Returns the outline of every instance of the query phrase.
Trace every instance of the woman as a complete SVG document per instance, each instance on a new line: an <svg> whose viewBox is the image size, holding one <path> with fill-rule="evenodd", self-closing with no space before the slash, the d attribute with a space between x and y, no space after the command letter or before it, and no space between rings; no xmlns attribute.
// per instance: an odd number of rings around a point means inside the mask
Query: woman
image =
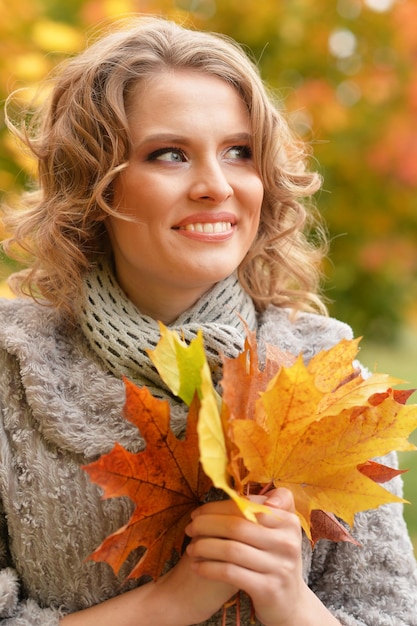
<svg viewBox="0 0 417 626"><path fill-rule="evenodd" d="M258 623L267 626L311 625L401 626L417 624L415 563L399 505L392 505L358 515L353 533L363 547L321 541L313 552L302 534L290 492L274 489L264 502L280 516L260 516L259 525L242 518L231 501L209 502L196 510L186 531L191 541L183 554L156 583L143 579L121 587L126 571L115 577L108 565L85 560L101 542L129 519L131 504L123 498L104 500L81 467L112 448L115 440L134 452L144 446L135 428L123 419L123 374L171 403L174 431L181 436L186 420L184 408L170 395L145 353L159 340L158 319L191 339L202 327L213 376L219 378L220 353L235 357L243 348L244 322L257 331L259 342L273 343L307 358L351 335L349 327L328 317L316 291L321 251L308 243L305 228L313 213L307 201L320 186L320 178L305 168L305 154L268 96L254 66L237 45L220 36L187 30L165 19L134 19L128 27L104 37L62 69L41 116L32 121L32 134L20 133L39 160L39 189L24 196L25 210L7 215L11 239L4 245L10 255L18 248L31 258L29 269L14 277L15 286L33 297L1 303L1 337L0 400L2 408L0 475L2 507L0 617L10 626L170 625L221 624L223 605L241 589L250 597ZM242 607L241 624L251 624L249 601ZM397 494L402 488L396 479L391 486ZM237 623L232 609L227 619Z"/></svg>

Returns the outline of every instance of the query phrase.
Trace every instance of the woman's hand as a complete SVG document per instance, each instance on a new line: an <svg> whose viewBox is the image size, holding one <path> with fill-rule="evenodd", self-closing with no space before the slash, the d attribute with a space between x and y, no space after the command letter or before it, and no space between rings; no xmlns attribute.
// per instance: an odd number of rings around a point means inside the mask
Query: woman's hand
<svg viewBox="0 0 417 626"><path fill-rule="evenodd" d="M339 624L308 588L302 577L302 560L301 556L302 536L300 523L295 511L292 493L285 488L270 491L262 501L271 509L271 514L258 515L259 524L246 520L232 500L209 503L196 510L186 531L192 540L187 548L187 553L192 558L191 567L202 578L234 586L244 591L251 597L257 618L264 626L285 626L317 624Z"/></svg>
<svg viewBox="0 0 417 626"><path fill-rule="evenodd" d="M210 579L201 576L194 566L194 559L185 553L177 565L155 583L154 588L163 603L167 605L167 611L173 613L173 606L178 616L178 621L174 619L173 624L196 624L207 620L222 607L225 603L240 590L230 581L224 581L214 578Z"/></svg>
<svg viewBox="0 0 417 626"><path fill-rule="evenodd" d="M190 626L207 620L223 606L238 590L233 584L216 580L209 580L196 573L192 565L193 559L185 553L176 566L155 582L150 582L106 601L81 611L68 615L60 620L60 624L67 626L94 626L98 623L102 626L137 626L137 624L146 624L146 626Z"/></svg>

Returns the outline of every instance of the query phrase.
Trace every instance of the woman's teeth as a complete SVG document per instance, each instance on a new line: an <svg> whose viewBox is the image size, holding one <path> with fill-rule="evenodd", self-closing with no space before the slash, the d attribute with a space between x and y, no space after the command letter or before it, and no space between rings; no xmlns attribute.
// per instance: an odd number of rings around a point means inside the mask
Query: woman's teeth
<svg viewBox="0 0 417 626"><path fill-rule="evenodd" d="M220 233L230 231L233 225L229 222L217 222L215 223L202 223L188 224L180 228L188 231L202 232L207 233Z"/></svg>

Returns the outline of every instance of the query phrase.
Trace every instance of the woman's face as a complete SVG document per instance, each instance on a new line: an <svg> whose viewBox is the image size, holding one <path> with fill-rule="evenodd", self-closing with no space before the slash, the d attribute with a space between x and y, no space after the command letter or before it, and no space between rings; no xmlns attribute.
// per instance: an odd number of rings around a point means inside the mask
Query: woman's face
<svg viewBox="0 0 417 626"><path fill-rule="evenodd" d="M234 89L219 78L192 70L182 70L158 74L145 84L138 85L129 102L128 122L133 147L128 166L116 179L114 189L115 209L135 219L131 222L109 215L107 222L119 283L129 297L142 312L166 323L172 322L212 286L235 271L245 256L257 233L263 197L263 186L251 156L252 136L247 108Z"/></svg>

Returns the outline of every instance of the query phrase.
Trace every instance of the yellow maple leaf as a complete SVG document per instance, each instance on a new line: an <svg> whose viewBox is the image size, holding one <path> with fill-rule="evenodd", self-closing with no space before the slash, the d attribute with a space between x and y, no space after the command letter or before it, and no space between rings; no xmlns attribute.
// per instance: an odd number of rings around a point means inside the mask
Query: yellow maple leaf
<svg viewBox="0 0 417 626"><path fill-rule="evenodd" d="M293 492L297 511L306 534L311 538L310 522L312 510L331 512L351 525L356 512L377 507L385 503L402 501L357 469L372 457L384 455L393 450L411 450L415 448L406 438L417 426L416 406L402 404L395 399L393 390L386 386L396 380L384 375L374 375L364 380L352 365L352 350L357 342L345 342L322 354L306 367L300 356L292 367L283 367L260 396L255 408L255 420L232 420L228 432L239 452L237 458L242 460L248 472L242 482L286 487Z"/></svg>

